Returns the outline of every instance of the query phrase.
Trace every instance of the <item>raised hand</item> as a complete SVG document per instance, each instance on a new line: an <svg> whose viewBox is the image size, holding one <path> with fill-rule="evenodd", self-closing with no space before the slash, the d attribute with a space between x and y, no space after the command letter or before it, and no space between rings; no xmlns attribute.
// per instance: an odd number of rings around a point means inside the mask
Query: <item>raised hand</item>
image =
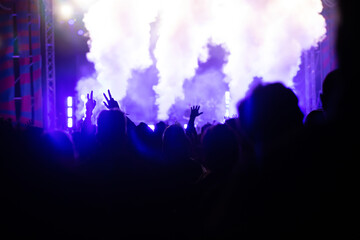
<svg viewBox="0 0 360 240"><path fill-rule="evenodd" d="M93 92L92 90L89 98L89 94L87 94L86 110L86 112L91 114L96 105L96 101L93 98Z"/></svg>
<svg viewBox="0 0 360 240"><path fill-rule="evenodd" d="M105 93L103 93L104 96L106 100L106 103L104 100L103 102L105 106L109 109L115 109L113 108L120 109L119 105L118 105L117 101L114 100L114 98L112 98L110 91L111 90L108 90L109 98L107 97Z"/></svg>
<svg viewBox="0 0 360 240"><path fill-rule="evenodd" d="M202 114L203 114L203 112L199 112L200 106L199 105L191 107L191 111L190 118L194 119Z"/></svg>
<svg viewBox="0 0 360 240"><path fill-rule="evenodd" d="M203 112L199 112L200 106L198 105L191 107L191 111L190 116L186 130L186 133L194 142L197 137L197 133L195 127L195 121L196 117L197 117L204 113Z"/></svg>

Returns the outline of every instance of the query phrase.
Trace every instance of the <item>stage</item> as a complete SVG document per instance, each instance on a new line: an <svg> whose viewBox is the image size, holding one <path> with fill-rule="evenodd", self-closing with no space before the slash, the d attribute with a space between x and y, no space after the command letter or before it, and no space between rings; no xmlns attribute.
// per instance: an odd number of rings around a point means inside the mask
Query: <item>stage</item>
<svg viewBox="0 0 360 240"><path fill-rule="evenodd" d="M245 48L255 48L252 50L242 50L238 53L229 33L225 31L210 32L217 27L208 16L199 16L197 11L211 13L205 1L195 7L179 5L178 16L179 20L165 14L160 18L167 18L174 23L168 26L159 20L158 8L149 3L145 12L141 12L136 6L125 1L120 1L124 11L113 1L107 1L102 5L103 11L109 11L110 6L119 7L120 11L110 11L108 15L113 23L112 29L106 23L107 19L100 8L96 9L96 1L89 1L86 9L79 1L31 0L14 1L2 1L0 8L1 25L0 98L0 117L25 125L31 123L36 126L48 129L75 129L84 116L84 103L86 94L93 90L97 103L96 115L105 108L102 104L103 99L102 94L110 89L123 110L135 123L144 122L155 125L160 120L184 124L188 121L190 105L200 105L204 113L199 120L199 125L222 121L237 114L235 106L257 83L279 81L292 88L298 97L300 106L304 114L321 107L319 97L322 82L327 73L336 68L335 47L336 11L332 1L322 1L321 17L325 19L326 33L317 44L302 52L297 65L270 65L273 69L292 68L284 72L260 69L257 64L267 64L262 57L256 57L260 50L256 48L263 49L260 38L267 35L259 30L254 33L255 38L243 43ZM235 65L245 60L241 58L234 59L240 52L253 53L253 64ZM183 20L181 13L193 9L195 15ZM296 73L292 79L288 80L280 77L289 75ZM168 6L161 6L164 12L174 10ZM181 32L181 37L170 31L174 28ZM221 10L215 10L215 16L223 16ZM146 20L135 21L140 14ZM246 79L246 83L236 80L241 78ZM269 55L275 58L283 59L278 55ZM291 51L284 47L280 52ZM110 32L119 33L118 35L105 34ZM207 34L213 36L209 43ZM259 10L267 14L267 8ZM234 40L239 38L234 31ZM126 20L128 25L121 25ZM67 100L71 96L71 104ZM204 41L206 47L201 47Z"/></svg>

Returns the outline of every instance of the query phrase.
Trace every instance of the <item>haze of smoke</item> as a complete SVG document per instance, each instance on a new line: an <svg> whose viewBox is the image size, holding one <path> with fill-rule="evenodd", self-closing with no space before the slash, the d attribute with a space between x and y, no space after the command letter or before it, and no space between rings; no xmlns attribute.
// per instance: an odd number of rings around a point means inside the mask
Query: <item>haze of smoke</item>
<svg viewBox="0 0 360 240"><path fill-rule="evenodd" d="M185 1L168 1L168 5L164 6L161 16L161 26L159 30L159 37L155 51L159 73L159 83L154 89L158 95L157 102L159 106L158 119L167 119L170 107L175 103L175 99L184 97L183 87L185 79L193 77L198 65L199 57L202 61L207 60L206 47L209 42L222 45L229 53L228 59L223 71L227 76L232 99L230 115L236 113L235 107L237 102L244 97L254 77L262 77L265 82L279 81L290 87L292 86L292 79L299 69L301 53L318 43L326 33L324 18L319 14L322 10L322 4L320 0L210 0L189 0Z"/></svg>
<svg viewBox="0 0 360 240"><path fill-rule="evenodd" d="M94 61L97 74L97 80L101 85L103 90L112 89L116 98L120 100L126 95L127 81L131 76L132 69L145 69L152 64L149 54L150 34L150 23L155 21L158 15L157 41L154 51L159 80L154 89L157 97L156 102L158 106L158 120L167 119L169 110L176 100L185 97L183 88L185 80L193 78L198 67L198 60L206 61L208 57L207 47L209 43L222 46L228 53L227 62L222 71L227 75L226 81L229 85L232 101L232 115L235 111L235 104L244 97L254 77L262 77L265 82L281 81L288 86L292 86L292 79L298 71L301 53L318 43L325 34L325 20L320 14L322 7L321 0L165 0L161 1L137 0L125 1L106 0L98 2L91 7L84 20L91 37L89 60Z"/></svg>
<svg viewBox="0 0 360 240"><path fill-rule="evenodd" d="M156 66L159 71L159 81L158 85L154 87L157 97L156 103L159 107L158 114L158 119L165 120L168 118L168 112L170 108L175 102L175 100L184 98L183 86L185 79L190 79L195 75L195 71L198 66L198 58L205 62L207 58L207 44L210 36L211 26L210 24L211 16L207 5L209 1L205 0L184 0L180 1L164 1L161 7L160 24L158 31L159 36L154 53L157 60Z"/></svg>
<svg viewBox="0 0 360 240"><path fill-rule="evenodd" d="M115 99L120 100L125 97L127 89L128 81L132 74L132 69L145 69L152 65L152 61L149 54L150 23L155 21L158 11L151 1L145 0L101 0L92 5L84 17L85 26L89 32L90 39L89 43L90 51L87 56L90 61L94 63L97 74L96 79L99 84L97 89L92 89L102 93L110 89ZM78 87L79 94L86 94L83 89Z"/></svg>
<svg viewBox="0 0 360 240"><path fill-rule="evenodd" d="M81 95L85 96L86 97L88 93L90 94L92 90L93 92L93 98L95 99L96 103L96 107L93 112L94 116L97 116L99 112L105 108L102 103L103 99L102 92L97 90L102 88L101 83L97 81L96 76L92 76L88 77L85 77L79 80L76 87L76 91L80 94L78 96L79 98L77 102L76 113L76 118L79 120L84 117L85 117L85 111L84 107L85 102L83 100L87 98L85 98L81 99Z"/></svg>
<svg viewBox="0 0 360 240"><path fill-rule="evenodd" d="M224 94L228 89L227 84L223 81L224 75L219 69L210 68L205 70L205 72L196 75L192 81L188 81L184 83L185 100L183 102L187 104L183 108L189 110L191 105L200 105L203 112L206 113L198 117L197 122L198 124L203 125L207 123L211 123L215 120L219 121L224 119L225 107L225 98ZM197 94L201 92L201 95ZM186 115L189 116L189 113Z"/></svg>
<svg viewBox="0 0 360 240"><path fill-rule="evenodd" d="M324 18L319 14L322 10L322 4L320 0L277 0L273 1L263 0L249 0L241 2L238 10L232 2L222 6L218 13L220 14L216 38L225 45L229 53L228 64L224 67L224 72L229 78L229 84L232 100L232 110L231 114L235 112L235 106L238 101L244 97L249 85L252 81L254 77L262 77L264 82L270 82L279 81L290 87L292 86L292 80L299 68L302 51L306 50L314 46L322 39L326 32ZM225 20L225 21L237 23L234 32L227 28L222 28L226 23L220 20ZM228 20L224 18L225 14ZM241 13L238 12L242 9Z"/></svg>

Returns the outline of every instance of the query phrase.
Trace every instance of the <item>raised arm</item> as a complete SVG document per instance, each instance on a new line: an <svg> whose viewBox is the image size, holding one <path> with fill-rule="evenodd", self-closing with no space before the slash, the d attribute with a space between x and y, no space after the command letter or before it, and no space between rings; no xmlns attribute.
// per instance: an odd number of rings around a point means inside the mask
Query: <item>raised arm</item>
<svg viewBox="0 0 360 240"><path fill-rule="evenodd" d="M198 105L196 106L191 107L191 111L189 121L187 126L186 131L188 134L195 134L196 136L197 132L196 134L195 123L194 125L196 117L197 117L204 113L203 112L199 112L200 106Z"/></svg>
<svg viewBox="0 0 360 240"><path fill-rule="evenodd" d="M91 120L93 113L93 111L96 105L96 101L93 98L93 91L91 91L90 96L88 93L87 95L86 110L85 119L82 128L82 132L91 133L93 132L93 128Z"/></svg>
<svg viewBox="0 0 360 240"><path fill-rule="evenodd" d="M91 91L90 97L88 93L87 95L86 110L86 112L85 121L91 124L91 119L93 112L94 109L96 105L96 101L93 98L93 91Z"/></svg>
<svg viewBox="0 0 360 240"><path fill-rule="evenodd" d="M107 97L105 93L103 93L103 94L105 98L106 102L104 100L103 102L105 106L109 109L120 109L119 104L115 101L110 92L110 90L108 90L109 98Z"/></svg>

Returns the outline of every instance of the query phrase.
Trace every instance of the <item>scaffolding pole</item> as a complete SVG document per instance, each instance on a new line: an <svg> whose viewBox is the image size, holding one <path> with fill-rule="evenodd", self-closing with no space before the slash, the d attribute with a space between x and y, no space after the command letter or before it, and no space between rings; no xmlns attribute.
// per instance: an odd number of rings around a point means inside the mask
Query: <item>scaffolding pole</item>
<svg viewBox="0 0 360 240"><path fill-rule="evenodd" d="M46 129L57 129L56 102L56 90L55 67L55 56L54 33L54 28L53 5L53 0L43 0L44 14L44 20L45 48L45 92L46 90L45 99L45 103L46 119L45 117L46 124L44 124Z"/></svg>

